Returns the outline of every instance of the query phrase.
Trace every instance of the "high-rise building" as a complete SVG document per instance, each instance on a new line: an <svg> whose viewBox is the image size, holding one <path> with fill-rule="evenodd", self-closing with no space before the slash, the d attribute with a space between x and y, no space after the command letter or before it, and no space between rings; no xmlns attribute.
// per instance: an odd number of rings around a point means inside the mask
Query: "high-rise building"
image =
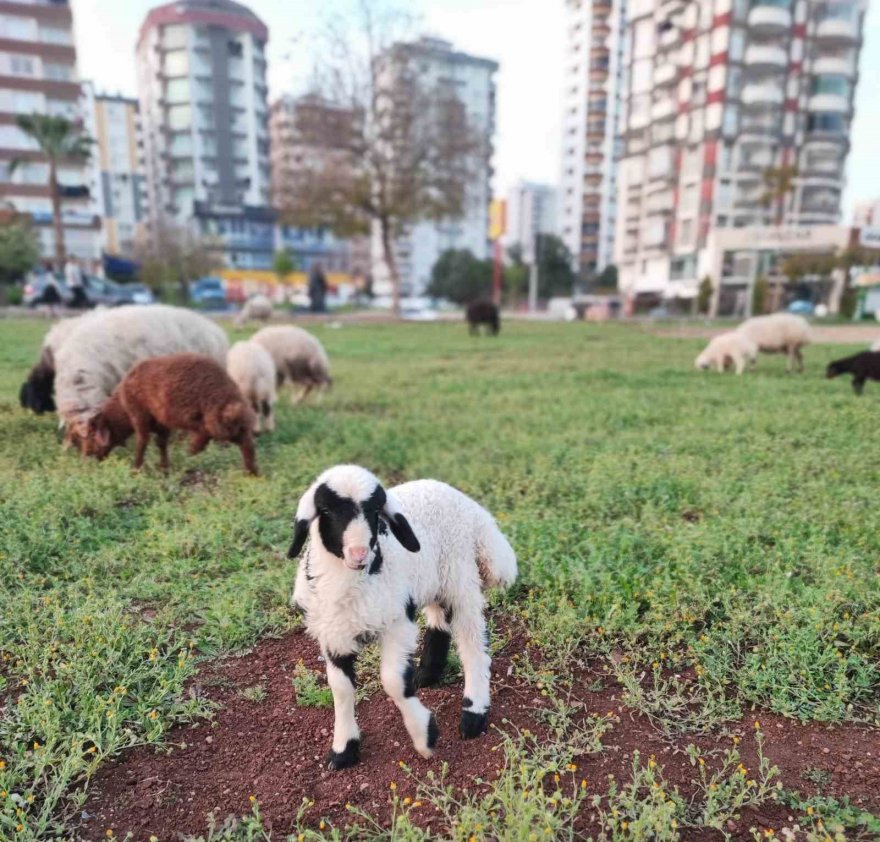
<svg viewBox="0 0 880 842"><path fill-rule="evenodd" d="M617 172L615 163L620 150L620 103L623 75L623 56L625 37L626 0L566 0L566 37L564 79L564 105L559 207L559 227L562 238L572 254L576 269L586 276L595 275L613 262L617 195Z"/></svg>
<svg viewBox="0 0 880 842"><path fill-rule="evenodd" d="M73 120L81 120L80 103L81 88L78 77L70 7L65 0L8 0L0 5L0 199L13 205L18 212L30 214L38 233L42 256L50 260L56 254L48 162L33 140L15 125L17 115L33 113L60 116ZM62 162L57 175L61 190L64 239L67 252L90 262L100 257L99 221L95 214L88 186L87 165ZM21 162L13 173L9 173L9 162L16 159Z"/></svg>
<svg viewBox="0 0 880 842"><path fill-rule="evenodd" d="M557 190L554 186L520 181L508 192L507 209L507 231L505 237L505 243L508 248L518 246L529 263L537 234L555 234L557 230Z"/></svg>
<svg viewBox="0 0 880 842"><path fill-rule="evenodd" d="M139 97L143 132L150 232L157 239L164 226L187 226L217 246L217 255L227 267L271 268L274 216L269 205L269 151L265 46L268 39L268 28L251 10L231 0L177 0L150 10L140 30L137 45Z"/></svg>
<svg viewBox="0 0 880 842"><path fill-rule="evenodd" d="M710 237L716 229L763 226L796 228L834 224L839 218L865 8L862 0L688 0L629 0L622 153L620 162L616 255L621 289L631 292L692 295L701 277L711 272Z"/></svg>
<svg viewBox="0 0 880 842"><path fill-rule="evenodd" d="M454 50L452 44L440 39L423 37L418 41L393 45L384 66L392 74L386 81L393 86L395 67L405 67L416 76L419 86L426 91L436 91L438 97L453 95L465 109L469 126L479 138L479 151L475 152L474 173L468 185L463 215L459 218L415 224L395 243L395 253L403 293L417 295L422 293L429 283L433 267L440 255L448 249L470 250L477 258L484 259L491 253L488 235L496 97L495 74L498 68L497 62ZM383 294L389 291L388 273L383 260L380 237L373 233L373 261L376 292Z"/></svg>
<svg viewBox="0 0 880 842"><path fill-rule="evenodd" d="M93 176L90 188L98 203L98 212L101 218L103 251L111 255L132 256L137 242L143 235L146 200L143 169L141 131L137 100L119 96L96 94L91 83L83 83L84 118L89 134L96 140L91 162Z"/></svg>

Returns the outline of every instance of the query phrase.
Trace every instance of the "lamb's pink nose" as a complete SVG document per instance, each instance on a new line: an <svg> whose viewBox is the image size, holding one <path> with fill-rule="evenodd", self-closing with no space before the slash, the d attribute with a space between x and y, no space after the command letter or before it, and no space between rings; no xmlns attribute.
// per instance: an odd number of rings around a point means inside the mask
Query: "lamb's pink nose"
<svg viewBox="0 0 880 842"><path fill-rule="evenodd" d="M351 559L356 562L363 562L366 558L368 554L368 548L366 547L358 546L349 548L348 552Z"/></svg>

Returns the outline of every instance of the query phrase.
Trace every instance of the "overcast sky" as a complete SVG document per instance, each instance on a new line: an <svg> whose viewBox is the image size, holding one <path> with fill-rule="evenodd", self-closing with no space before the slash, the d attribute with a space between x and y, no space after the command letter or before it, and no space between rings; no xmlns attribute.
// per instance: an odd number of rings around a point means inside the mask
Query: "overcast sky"
<svg viewBox="0 0 880 842"><path fill-rule="evenodd" d="M448 38L459 49L499 61L497 130L495 191L502 195L519 178L554 183L558 182L562 86L562 62L564 29L563 0L412 0L403 5L419 16L421 32ZM94 80L99 91L136 95L134 47L139 27L149 9L158 4L149 0L72 0L81 78ZM270 98L288 91L299 92L305 83L311 63L310 52L326 17L350 9L355 0L245 0L267 24L271 33L268 51ZM880 77L880 0L869 4L848 173L849 186L844 201L844 221L849 222L854 202L880 197L880 108L876 102Z"/></svg>

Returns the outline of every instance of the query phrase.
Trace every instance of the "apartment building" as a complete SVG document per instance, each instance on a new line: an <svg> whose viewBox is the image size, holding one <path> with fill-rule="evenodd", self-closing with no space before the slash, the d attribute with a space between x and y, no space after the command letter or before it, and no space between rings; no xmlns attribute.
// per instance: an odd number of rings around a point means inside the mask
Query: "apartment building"
<svg viewBox="0 0 880 842"><path fill-rule="evenodd" d="M18 212L29 214L36 228L43 257L51 260L55 255L55 239L50 189L48 185L49 166L34 140L16 126L17 115L36 113L62 116L75 121L81 119L80 102L81 91L72 28L72 13L67 0L5 0L0 6L0 200L10 203ZM59 167L58 176L62 197L62 216L66 251L88 261L100 258L100 224L90 192L88 166L66 162ZM15 158L21 162L14 172L9 173L9 162Z"/></svg>
<svg viewBox="0 0 880 842"><path fill-rule="evenodd" d="M714 268L707 246L714 229L778 226L789 228L832 225L839 221L865 7L861 0L692 0L629 0L624 75L622 148L619 169L619 201L615 250L621 288L631 293L655 293L669 297L693 295L700 278ZM787 179L775 178L768 189L767 170L788 171L787 191L772 189Z"/></svg>
<svg viewBox="0 0 880 842"><path fill-rule="evenodd" d="M92 83L86 81L83 85L83 114L89 135L96 140L91 163L92 178L90 189L97 202L97 211L101 219L102 249L105 253L130 258L134 255L136 244L144 235L146 196L143 171L143 153L138 101L118 95L96 94Z"/></svg>
<svg viewBox="0 0 880 842"><path fill-rule="evenodd" d="M151 9L141 27L137 44L138 80L150 229L155 238L163 226L187 226L216 246L218 261L229 267L264 269L271 268L275 216L269 205L270 176L265 46L269 29L250 9L231 0L181 0Z"/></svg>
<svg viewBox="0 0 880 842"><path fill-rule="evenodd" d="M600 272L614 260L615 221L617 210L617 178L616 161L620 151L620 108L624 69L626 0L566 0L565 84L559 205L559 232L573 257L575 268L588 277Z"/></svg>

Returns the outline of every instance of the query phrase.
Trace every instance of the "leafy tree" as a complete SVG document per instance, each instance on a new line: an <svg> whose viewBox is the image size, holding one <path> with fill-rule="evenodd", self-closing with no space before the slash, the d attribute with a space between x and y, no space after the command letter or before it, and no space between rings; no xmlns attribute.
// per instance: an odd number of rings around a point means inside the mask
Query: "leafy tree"
<svg viewBox="0 0 880 842"><path fill-rule="evenodd" d="M216 268L218 260L214 255L208 242L195 236L187 229L162 224L157 229L154 236L148 241L140 243L136 250L136 258L140 266L140 279L156 291L170 284L178 285L180 302L189 301L189 282L208 274Z"/></svg>
<svg viewBox="0 0 880 842"><path fill-rule="evenodd" d="M62 204L63 198L58 180L58 167L62 162L85 163L90 157L93 140L84 133L79 125L63 117L35 113L30 115L18 115L16 122L19 128L34 139L43 155L49 160L49 185L52 208L55 245L55 260L60 269L66 260L62 214ZM25 159L17 158L10 161L9 168L10 175Z"/></svg>
<svg viewBox="0 0 880 842"><path fill-rule="evenodd" d="M279 281L283 282L286 277L296 269L296 263L293 257L290 253L288 249L284 249L275 253L273 261L273 270L278 277Z"/></svg>
<svg viewBox="0 0 880 842"><path fill-rule="evenodd" d="M599 289L612 291L616 291L618 287L618 270L615 264L607 264L596 279L596 285Z"/></svg>
<svg viewBox="0 0 880 842"><path fill-rule="evenodd" d="M418 221L459 219L464 213L474 172L491 151L474 127L456 89L444 80L429 81L420 71L417 52L399 37L403 16L381 11L379 0L361 0L353 29L340 19L332 24L314 76L314 92L297 110L293 124L298 145L307 151L295 175L294 189L279 191L282 219L296 225L324 225L343 237L376 231L390 277L395 314L400 312L400 277L394 250L395 239Z"/></svg>
<svg viewBox="0 0 880 842"><path fill-rule="evenodd" d="M489 295L491 291L492 279L492 260L478 260L469 250L458 250L450 249L441 254L433 268L431 281L426 292L433 297L444 298L461 305Z"/></svg>
<svg viewBox="0 0 880 842"><path fill-rule="evenodd" d="M752 304L751 313L753 316L762 315L767 312L767 306L769 286L767 279L763 276L759 276L755 281L752 291Z"/></svg>
<svg viewBox="0 0 880 842"><path fill-rule="evenodd" d="M697 310L702 315L708 315L711 309L714 287L712 279L708 274L702 278L699 285L697 299Z"/></svg>
<svg viewBox="0 0 880 842"><path fill-rule="evenodd" d="M36 265L39 258L39 247L37 238L35 233L28 223L20 218L15 218L4 224L0 225L0 282L5 286L17 280Z"/></svg>
<svg viewBox="0 0 880 842"><path fill-rule="evenodd" d="M559 237L549 234L540 234L537 239L538 285L538 297L547 299L556 296L566 296L571 295L576 280L576 276L572 268L570 251Z"/></svg>
<svg viewBox="0 0 880 842"><path fill-rule="evenodd" d="M508 248L508 255L509 263L504 267L503 282L505 297L509 306L516 308L528 288L529 270L523 259L522 246L518 243Z"/></svg>

